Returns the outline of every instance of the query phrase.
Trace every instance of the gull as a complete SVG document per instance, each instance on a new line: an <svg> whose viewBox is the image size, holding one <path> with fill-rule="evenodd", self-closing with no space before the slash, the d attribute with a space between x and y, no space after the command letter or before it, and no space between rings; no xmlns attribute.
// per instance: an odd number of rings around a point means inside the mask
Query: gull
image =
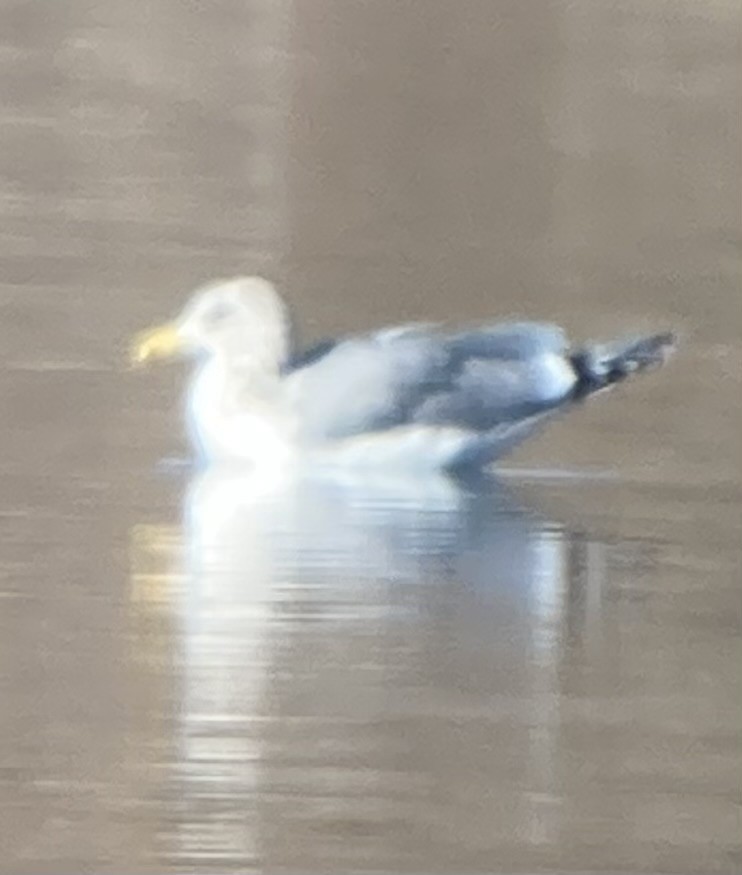
<svg viewBox="0 0 742 875"><path fill-rule="evenodd" d="M273 284L260 277L246 276L213 282L197 289L177 319L136 336L131 347L133 365L182 353L197 359L186 400L186 416L193 447L207 465L250 465L266 471L283 471L296 468L387 471L403 470L457 472L488 467L560 413L637 373L662 364L676 342L671 332L625 338L606 343L571 344L560 327L542 322L509 322L452 328L430 323L407 324L325 341L305 350L292 350L289 311Z"/></svg>

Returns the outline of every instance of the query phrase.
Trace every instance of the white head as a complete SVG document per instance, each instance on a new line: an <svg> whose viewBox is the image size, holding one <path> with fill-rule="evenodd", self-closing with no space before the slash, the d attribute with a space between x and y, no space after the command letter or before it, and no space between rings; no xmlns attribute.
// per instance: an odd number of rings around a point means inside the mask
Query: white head
<svg viewBox="0 0 742 875"><path fill-rule="evenodd" d="M197 289L189 302L175 321L147 332L136 339L132 352L134 363L143 363L150 359L168 356L178 352L203 352L210 356L220 357L237 366L243 365L266 370L278 370L287 356L289 328L285 305L274 287L267 281L259 277L237 277L232 279L214 282Z"/></svg>

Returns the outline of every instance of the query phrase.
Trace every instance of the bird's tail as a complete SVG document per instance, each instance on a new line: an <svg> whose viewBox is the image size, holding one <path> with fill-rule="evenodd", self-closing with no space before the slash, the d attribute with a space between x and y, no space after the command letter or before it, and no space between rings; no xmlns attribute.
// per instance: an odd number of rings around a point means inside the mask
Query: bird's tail
<svg viewBox="0 0 742 875"><path fill-rule="evenodd" d="M582 398L622 381L634 373L661 366L675 347L677 337L671 332L648 336L628 338L605 344L590 344L572 353L570 359L578 377L578 381L575 391L576 398Z"/></svg>

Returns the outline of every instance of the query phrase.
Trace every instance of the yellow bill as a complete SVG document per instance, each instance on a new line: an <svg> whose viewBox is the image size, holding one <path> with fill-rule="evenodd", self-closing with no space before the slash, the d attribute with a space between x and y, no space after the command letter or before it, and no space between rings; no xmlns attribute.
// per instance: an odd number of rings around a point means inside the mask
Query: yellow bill
<svg viewBox="0 0 742 875"><path fill-rule="evenodd" d="M182 349L182 343L176 325L172 323L167 323L141 333L134 337L130 350L130 363L134 366L140 366L152 360L158 359L169 358L177 354Z"/></svg>

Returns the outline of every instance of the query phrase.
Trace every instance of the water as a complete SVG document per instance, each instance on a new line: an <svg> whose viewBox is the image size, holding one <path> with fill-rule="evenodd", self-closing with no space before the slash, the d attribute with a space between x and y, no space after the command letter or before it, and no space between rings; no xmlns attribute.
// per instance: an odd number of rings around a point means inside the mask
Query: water
<svg viewBox="0 0 742 875"><path fill-rule="evenodd" d="M164 0L147 17L115 4L4 4L0 63L9 91L2 112L0 270L0 643L0 858L3 871L521 871L732 872L740 870L740 508L740 272L738 10L734 4L488 3L216 2L207 10ZM563 420L519 452L499 478L481 483L307 483L270 489L253 478L201 477L173 460L186 455L176 398L184 376L177 368L132 375L122 364L129 333L169 313L199 281L238 270L266 272L287 290L306 338L406 319L468 319L519 314L559 320L578 337L671 325L685 334L680 353L667 370L610 395Z"/></svg>

